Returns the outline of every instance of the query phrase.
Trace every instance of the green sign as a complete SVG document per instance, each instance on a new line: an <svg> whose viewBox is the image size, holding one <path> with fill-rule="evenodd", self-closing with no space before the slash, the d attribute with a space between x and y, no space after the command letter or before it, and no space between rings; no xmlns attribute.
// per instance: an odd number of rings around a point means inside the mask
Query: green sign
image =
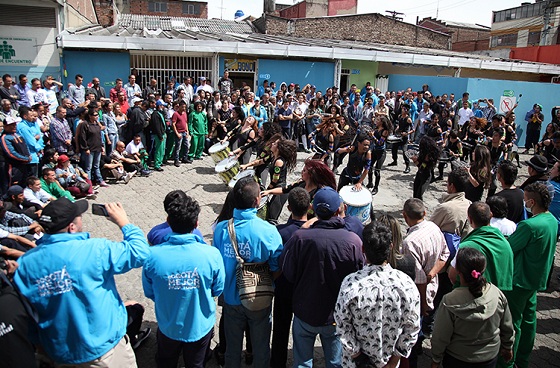
<svg viewBox="0 0 560 368"><path fill-rule="evenodd" d="M513 90L504 90L503 95L503 96L510 97L514 97L515 95Z"/></svg>
<svg viewBox="0 0 560 368"><path fill-rule="evenodd" d="M35 38L5 37L0 37L0 64L27 65L36 65L35 61L37 54L37 44Z"/></svg>

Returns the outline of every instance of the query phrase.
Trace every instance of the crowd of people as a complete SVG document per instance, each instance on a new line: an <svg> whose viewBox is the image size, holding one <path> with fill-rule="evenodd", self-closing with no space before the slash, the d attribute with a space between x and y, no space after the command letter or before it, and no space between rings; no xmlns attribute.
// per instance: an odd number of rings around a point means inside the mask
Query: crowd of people
<svg viewBox="0 0 560 368"><path fill-rule="evenodd" d="M539 133L544 116L538 103L525 115L528 123L526 149L536 153L527 162L529 178L517 188L519 157L514 110L498 115L491 99L469 100L468 92L457 102L452 95L433 96L426 84L421 91L381 92L370 85L338 94L336 86L320 92L313 85L263 83L254 94L249 86L237 90L226 72L214 90L203 76L196 87L189 76L180 84L172 77L162 90L154 78L143 89L135 72L124 86L119 78L107 96L97 77L86 87L80 74L66 89L52 78L30 81L22 74L17 85L5 74L2 88L2 194L6 194L0 213L0 253L5 259L2 273L0 354L8 366L33 366L37 347L46 365L136 367L134 351L151 332L140 327L144 307L133 301L122 303L113 276L141 266L144 295L153 300L158 324L156 366L176 368L181 353L186 367L203 367L211 358L228 367L240 367L242 359L256 367L286 367L291 328L294 367L312 367L315 338L320 335L326 367L417 367L424 339L431 339L433 367L527 367L536 332L537 291L545 290L551 274L560 220L559 108L555 108L542 140ZM92 238L82 231L82 215L103 186L164 170L163 165L194 165L213 145L227 142L243 170L254 169L256 174L236 181L213 225L212 245L207 245L198 229L200 208L195 197L176 189L164 198L165 221L145 235L127 216L120 203L106 203L103 213L123 230L123 242ZM402 150L406 174L410 173L410 161L416 165L412 196L402 206L402 219L408 228L405 238L398 218L374 213L368 224L349 214L338 191L347 186L377 194L387 149L394 160L386 166L398 166L398 153ZM447 166L446 195L429 216L422 197L432 181L442 180ZM288 176L296 167L298 149L314 155L305 161L299 181L288 183ZM210 350L216 322L216 296L223 311L218 326L219 344ZM277 223L287 201L288 223ZM264 196L268 198L265 214L260 213Z"/></svg>

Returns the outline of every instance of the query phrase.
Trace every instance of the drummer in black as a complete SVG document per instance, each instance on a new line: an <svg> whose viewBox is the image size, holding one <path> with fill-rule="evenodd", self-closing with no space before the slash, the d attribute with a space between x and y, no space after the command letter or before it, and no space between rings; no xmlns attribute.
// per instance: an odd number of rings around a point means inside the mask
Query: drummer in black
<svg viewBox="0 0 560 368"><path fill-rule="evenodd" d="M440 160L444 156L445 161L452 162L458 159L463 156L463 151L462 144L458 137L458 134L456 130L452 130L446 137L444 141L442 152L440 155ZM439 176L434 181L443 180L443 173L445 168L446 162L440 161L439 165L438 164ZM453 171L453 164L451 164L452 169Z"/></svg>
<svg viewBox="0 0 560 368"><path fill-rule="evenodd" d="M395 131L395 135L399 135L403 138L401 142L397 142L392 144L392 162L387 165L390 166L397 166L397 160L398 150L401 149L403 153L403 157L406 167L404 173L410 173L410 161L408 157L404 154L407 148L408 143L410 135L414 134L414 130L412 120L409 114L410 105L406 104L401 104L401 114L397 117L396 121L397 127Z"/></svg>
<svg viewBox="0 0 560 368"><path fill-rule="evenodd" d="M378 115L374 120L376 127L370 137L372 142L371 149L371 167L373 167L373 173L371 169L368 172L368 181L367 188L373 188L372 193L373 195L377 194L381 177L380 175L380 171L386 157L386 140L392 131L392 125L389 119L386 115ZM372 179L375 172L375 185L372 185Z"/></svg>
<svg viewBox="0 0 560 368"><path fill-rule="evenodd" d="M271 152L273 156L269 171L271 179L270 183L267 188L269 190L286 186L288 172L290 172L294 169L297 162L297 146L295 141L281 138L271 143ZM280 215L283 207L287 199L287 194L282 194L280 195L273 195L268 204L267 220L275 225Z"/></svg>
<svg viewBox="0 0 560 368"><path fill-rule="evenodd" d="M343 170L340 176L337 191L339 191L343 187L350 184L354 184L357 190L361 190L362 184L366 177L370 169L372 160L372 153L370 150L370 141L368 135L365 133L361 133L357 136L355 144L346 147L337 149L338 154L344 154L349 153L349 157L347 165Z"/></svg>
<svg viewBox="0 0 560 368"><path fill-rule="evenodd" d="M340 150L340 148L344 148L352 144L352 142L356 136L356 128L351 124L349 124L344 116L340 116L339 125L337 129L338 135L335 139L335 150L333 166L333 172L336 173L337 168L342 164L343 160L347 153L343 150Z"/></svg>
<svg viewBox="0 0 560 368"><path fill-rule="evenodd" d="M492 181L491 181L487 196L488 198L494 195L496 191L497 187L497 181L496 176L498 163L502 160L507 160L508 152L506 144L502 140L503 135L504 137L505 131L503 128L499 127L500 128L494 129L491 140L487 142L487 147L490 152L490 158L492 170Z"/></svg>

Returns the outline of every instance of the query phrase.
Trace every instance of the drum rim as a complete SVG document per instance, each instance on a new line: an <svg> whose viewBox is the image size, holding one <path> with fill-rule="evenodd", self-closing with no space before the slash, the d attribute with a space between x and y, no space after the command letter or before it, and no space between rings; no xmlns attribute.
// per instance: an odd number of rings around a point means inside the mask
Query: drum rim
<svg viewBox="0 0 560 368"><path fill-rule="evenodd" d="M223 150L224 149L229 147L229 141L225 141L227 142L221 143L219 142L212 145L208 150L208 151L210 154L217 153ZM216 146L222 146L222 149L214 152L211 152L212 148Z"/></svg>
<svg viewBox="0 0 560 368"><path fill-rule="evenodd" d="M363 191L368 194L369 194L370 201L364 204L360 204L350 203L343 198L342 192L345 188L350 187L350 189L346 189L347 190L351 190L351 188L355 186L353 185L345 185L339 192L340 196L343 202L347 205L354 207L364 207L368 205L372 206L373 200L373 196L370 191L364 188L363 187L361 191L354 193L358 193L362 191Z"/></svg>

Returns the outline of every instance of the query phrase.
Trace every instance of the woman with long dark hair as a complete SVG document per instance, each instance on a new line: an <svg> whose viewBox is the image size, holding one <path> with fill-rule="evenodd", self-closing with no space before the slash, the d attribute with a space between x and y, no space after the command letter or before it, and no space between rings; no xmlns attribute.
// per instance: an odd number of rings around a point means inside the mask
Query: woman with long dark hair
<svg viewBox="0 0 560 368"><path fill-rule="evenodd" d="M248 116L245 120L241 127L238 128L233 136L231 136L231 143L232 141L231 149L235 151L240 147L243 147L254 141L257 135L258 129L258 123L254 116ZM245 164L249 162L252 152L252 148L246 148L243 153L244 154L238 156L240 164ZM223 141L230 139L229 133Z"/></svg>
<svg viewBox="0 0 560 368"><path fill-rule="evenodd" d="M351 184L355 185L356 190L361 190L363 182L367 176L371 166L372 158L372 153L370 150L370 141L369 136L365 133L361 133L357 136L355 144L346 147L337 149L337 153L345 154L346 153L350 153L347 165L343 170L340 176L337 191L340 191L341 188L347 185Z"/></svg>
<svg viewBox="0 0 560 368"><path fill-rule="evenodd" d="M425 136L421 138L419 145L419 151L418 156L411 157L412 160L418 168L413 185L413 198L423 199L423 195L427 189L432 178L432 174L439 158L440 152L436 142L430 137Z"/></svg>
<svg viewBox="0 0 560 368"><path fill-rule="evenodd" d="M103 179L100 170L100 160L103 147L102 145L101 132L106 127L102 127L98 120L99 115L97 111L93 109L89 109L84 120L80 125L78 140L78 142L81 154L81 165L87 175L94 183L97 182L100 186L104 187L108 186Z"/></svg>
<svg viewBox="0 0 560 368"><path fill-rule="evenodd" d="M306 135L306 139L304 142L304 148L307 153L311 153L310 147L311 143L309 137L311 133L313 133L321 121L322 115L322 110L318 106L318 101L314 98L309 101L309 105L306 111L305 118Z"/></svg>
<svg viewBox="0 0 560 368"><path fill-rule="evenodd" d="M281 188L287 184L287 174L294 169L297 161L297 146L294 141L281 138L271 143L272 160L269 171L271 179L267 189ZM280 195L274 195L268 203L267 220L272 223L276 223L280 215L287 198L287 194L282 194Z"/></svg>
<svg viewBox="0 0 560 368"><path fill-rule="evenodd" d="M477 146L472 153L471 165L468 171L469 173L469 181L465 193L465 197L471 201L471 202L480 201L483 194L484 188L489 186L492 176L491 171L492 169L490 157L490 153L487 147L483 146Z"/></svg>
<svg viewBox="0 0 560 368"><path fill-rule="evenodd" d="M513 358L512 348L514 343L514 330L511 315L506 297L498 288L487 281L484 276L487 261L483 253L474 248L464 247L457 252L456 264L461 286L444 296L436 315L434 328L431 340L432 348L432 368L442 366L446 368L462 368L466 367L489 368L494 368L500 355L506 363Z"/></svg>
<svg viewBox="0 0 560 368"><path fill-rule="evenodd" d="M318 125L315 131L311 135L311 143L315 148L318 152L314 155L314 159L319 159L323 161L328 165L330 164L330 158L334 151L334 142L337 135L337 118L326 118Z"/></svg>
<svg viewBox="0 0 560 368"><path fill-rule="evenodd" d="M374 195L378 193L378 189L381 177L380 172L383 164L386 158L386 138L392 133L393 127L389 119L386 115L379 115L374 119L375 128L370 135L370 139L372 143L370 147L371 151L371 168L368 172L368 179L367 188L372 188L372 194ZM373 174L375 174L375 185L372 184Z"/></svg>

